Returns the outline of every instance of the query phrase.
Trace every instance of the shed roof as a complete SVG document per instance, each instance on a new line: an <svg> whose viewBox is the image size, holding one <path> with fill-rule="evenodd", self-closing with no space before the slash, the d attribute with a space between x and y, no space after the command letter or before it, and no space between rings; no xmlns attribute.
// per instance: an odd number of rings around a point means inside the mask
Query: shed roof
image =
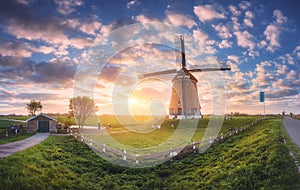
<svg viewBox="0 0 300 190"><path fill-rule="evenodd" d="M48 115L41 113L37 115L30 118L25 121L27 122L33 120L41 116L43 116L50 119L50 120L57 121L56 119Z"/></svg>

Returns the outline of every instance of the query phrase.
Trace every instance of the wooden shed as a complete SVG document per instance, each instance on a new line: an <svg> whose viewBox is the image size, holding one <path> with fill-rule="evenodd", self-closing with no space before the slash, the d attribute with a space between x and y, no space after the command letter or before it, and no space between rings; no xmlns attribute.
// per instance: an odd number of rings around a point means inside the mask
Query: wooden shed
<svg viewBox="0 0 300 190"><path fill-rule="evenodd" d="M37 115L30 118L26 120L28 127L28 131L30 132L47 133L51 132L52 133L56 133L57 131L56 124L57 126L57 120L54 118L48 115L41 113Z"/></svg>

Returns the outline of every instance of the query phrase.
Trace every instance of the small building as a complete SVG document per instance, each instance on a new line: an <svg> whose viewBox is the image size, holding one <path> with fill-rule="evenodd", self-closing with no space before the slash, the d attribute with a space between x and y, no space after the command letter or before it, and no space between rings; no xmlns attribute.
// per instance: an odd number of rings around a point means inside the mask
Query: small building
<svg viewBox="0 0 300 190"><path fill-rule="evenodd" d="M48 133L50 132L52 133L56 133L57 131L56 124L57 126L57 120L54 118L48 115L41 113L37 115L30 118L26 120L28 127L28 132Z"/></svg>

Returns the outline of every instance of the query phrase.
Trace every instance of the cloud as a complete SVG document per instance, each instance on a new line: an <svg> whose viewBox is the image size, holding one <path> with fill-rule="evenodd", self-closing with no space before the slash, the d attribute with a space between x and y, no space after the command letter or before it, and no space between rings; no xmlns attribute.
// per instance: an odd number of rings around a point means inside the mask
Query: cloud
<svg viewBox="0 0 300 190"><path fill-rule="evenodd" d="M0 39L0 55L5 56L23 57L29 57L31 56L34 49L31 45L25 42L19 41L7 41L3 39Z"/></svg>
<svg viewBox="0 0 300 190"><path fill-rule="evenodd" d="M135 17L135 20L142 23L155 22L159 22L160 20L153 18L146 17L145 15L139 15Z"/></svg>
<svg viewBox="0 0 300 190"><path fill-rule="evenodd" d="M242 12L238 10L237 7L236 7L232 5L231 5L228 7L231 13L235 16L239 16L241 13Z"/></svg>
<svg viewBox="0 0 300 190"><path fill-rule="evenodd" d="M1 100L9 99L14 96L14 94L4 89L0 89L0 96Z"/></svg>
<svg viewBox="0 0 300 190"><path fill-rule="evenodd" d="M69 40L71 46L72 46L78 49L82 49L88 47L92 45L94 40L90 38L89 38L75 37L77 38L73 38Z"/></svg>
<svg viewBox="0 0 300 190"><path fill-rule="evenodd" d="M140 4L140 2L136 0L131 0L126 4L127 8L128 9L132 8L132 7Z"/></svg>
<svg viewBox="0 0 300 190"><path fill-rule="evenodd" d="M241 26L239 22L238 23L238 18L237 17L233 17L231 18L233 25L233 30L235 31L239 31Z"/></svg>
<svg viewBox="0 0 300 190"><path fill-rule="evenodd" d="M253 12L249 11L246 11L245 15L244 24L249 27L253 27L253 24L251 19L255 18L254 17L254 16Z"/></svg>
<svg viewBox="0 0 300 190"><path fill-rule="evenodd" d="M281 46L279 42L279 38L280 34L281 33L279 29L276 25L272 24L268 25L264 32L265 37L266 35L266 39L269 43L269 44L267 48L267 50L272 51L270 52L274 52L277 48Z"/></svg>
<svg viewBox="0 0 300 190"><path fill-rule="evenodd" d="M208 54L212 54L216 53L217 50L216 50L213 45L217 42L214 40L210 40L208 35L206 33L199 29L195 30L193 30L193 37L197 40L199 41L199 49L197 53L202 52Z"/></svg>
<svg viewBox="0 0 300 190"><path fill-rule="evenodd" d="M293 54L295 54L298 60L299 58L300 60L300 45L298 45L298 47L297 45L293 51Z"/></svg>
<svg viewBox="0 0 300 190"><path fill-rule="evenodd" d="M272 23L267 26L264 32L265 38L266 36L266 41L269 43L266 49L272 52L273 52L278 49L281 45L279 41L279 38L282 31L282 27L287 21L287 17L283 16L282 12L278 10L276 10L273 12L273 16L275 20Z"/></svg>
<svg viewBox="0 0 300 190"><path fill-rule="evenodd" d="M240 32L242 31L237 31L235 32L234 33L237 38L237 44L240 46L245 48L248 47L251 49L254 49L255 45L256 44L252 41L254 36L247 31Z"/></svg>
<svg viewBox="0 0 300 190"><path fill-rule="evenodd" d="M282 12L279 10L274 10L273 15L273 17L277 20L275 22L279 24L283 24L287 22L288 20L288 18L284 16Z"/></svg>
<svg viewBox="0 0 300 190"><path fill-rule="evenodd" d="M32 82L38 83L53 84L57 84L57 86L62 86L70 84L72 82L77 66L77 65L69 61L65 60L54 59L54 60L48 62L44 62L36 63L32 61L23 58L11 57L0 57L0 76L3 80L7 80L14 81L20 85Z"/></svg>
<svg viewBox="0 0 300 190"><path fill-rule="evenodd" d="M18 95L14 96L14 98L23 99L33 99L41 101L45 101L56 100L60 98L61 98L58 94L48 93L43 93L37 92L39 93L19 93Z"/></svg>
<svg viewBox="0 0 300 190"><path fill-rule="evenodd" d="M199 41L204 43L208 38L208 35L204 32L198 29L199 30L194 30L193 33L194 38L198 39Z"/></svg>
<svg viewBox="0 0 300 190"><path fill-rule="evenodd" d="M291 89L279 90L272 90L272 92L270 93L266 93L266 98L271 99L280 99L284 97L288 97L297 95L299 94L297 89L289 88Z"/></svg>
<svg viewBox="0 0 300 190"><path fill-rule="evenodd" d="M297 72L295 70L291 70L287 75L287 79L290 80L295 80L297 77Z"/></svg>
<svg viewBox="0 0 300 190"><path fill-rule="evenodd" d="M263 64L257 64L256 67L255 71L256 77L251 80L252 84L252 86L253 90L259 88L259 89L264 88L266 88L269 84L267 78L266 71Z"/></svg>
<svg viewBox="0 0 300 190"><path fill-rule="evenodd" d="M8 25L6 31L11 34L15 36L19 39L36 40L42 40L46 42L55 44L59 44L68 39L66 34L64 34L63 30L56 23L50 22L31 22L26 25L23 24L18 21L11 21Z"/></svg>
<svg viewBox="0 0 300 190"><path fill-rule="evenodd" d="M230 42L226 40L222 40L221 43L218 44L219 48L224 49L224 48L228 48L232 47L232 42Z"/></svg>
<svg viewBox="0 0 300 190"><path fill-rule="evenodd" d="M17 0L18 3L25 5L29 5L30 4L30 0Z"/></svg>
<svg viewBox="0 0 300 190"><path fill-rule="evenodd" d="M244 10L248 9L251 5L250 2L246 1L242 1L239 3L239 7L243 10Z"/></svg>
<svg viewBox="0 0 300 190"><path fill-rule="evenodd" d="M96 32L99 31L100 27L101 29L102 24L96 21L91 21L93 22L86 22L84 23L80 26L80 30L85 33L92 35L96 35Z"/></svg>
<svg viewBox="0 0 300 190"><path fill-rule="evenodd" d="M277 71L278 74L282 75L286 75L288 71L287 70L287 66L285 65L279 65L279 67Z"/></svg>
<svg viewBox="0 0 300 190"><path fill-rule="evenodd" d="M54 60L50 62L42 62L34 65L34 70L32 74L32 76L28 76L28 78L32 81L39 83L44 83L61 84L62 86L69 83L69 82L73 80L77 66L76 64L72 64L71 62L67 62L60 60Z"/></svg>
<svg viewBox="0 0 300 190"><path fill-rule="evenodd" d="M80 6L84 3L83 2L82 0L55 0L54 2L58 5L57 10L60 13L64 15L70 14L71 13L75 11L76 10L75 7Z"/></svg>
<svg viewBox="0 0 300 190"><path fill-rule="evenodd" d="M80 26L80 22L79 19L65 19L67 20L63 20L61 23L61 25L65 25L73 29L78 28L76 27Z"/></svg>
<svg viewBox="0 0 300 190"><path fill-rule="evenodd" d="M235 55L228 55L227 58L228 59L232 61L234 61L234 62L239 64L239 57Z"/></svg>
<svg viewBox="0 0 300 190"><path fill-rule="evenodd" d="M210 21L216 19L224 19L226 18L224 13L219 12L221 11L216 10L214 6L207 4L209 5L198 6L194 6L194 12L197 16L200 21L203 22Z"/></svg>
<svg viewBox="0 0 300 190"><path fill-rule="evenodd" d="M167 12L167 18L170 23L175 25L176 26L185 26L190 29L197 24L196 23L196 22L187 16L182 14L171 13Z"/></svg>
<svg viewBox="0 0 300 190"><path fill-rule="evenodd" d="M122 67L120 67L116 65L110 64L110 65L105 67L102 71L99 77L102 80L104 80L108 82L113 82L117 80L117 78L123 70Z"/></svg>
<svg viewBox="0 0 300 190"><path fill-rule="evenodd" d="M220 23L221 24L216 25L212 25L212 26L218 34L222 39L231 38L232 36L232 35L228 27Z"/></svg>

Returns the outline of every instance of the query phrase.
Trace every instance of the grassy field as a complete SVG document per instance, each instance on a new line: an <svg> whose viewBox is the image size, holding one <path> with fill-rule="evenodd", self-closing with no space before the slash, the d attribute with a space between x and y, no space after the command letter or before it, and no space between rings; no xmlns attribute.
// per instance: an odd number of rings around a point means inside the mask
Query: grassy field
<svg viewBox="0 0 300 190"><path fill-rule="evenodd" d="M33 135L34 135L34 133L30 133L28 134L14 135L8 136L10 137L0 138L0 144L4 144L14 142L16 141L25 139Z"/></svg>
<svg viewBox="0 0 300 190"><path fill-rule="evenodd" d="M212 145L205 154L196 153L183 158L179 160L170 161L154 167L148 168L136 169L126 168L111 164L99 157L85 145L78 142L73 138L52 136L40 144L12 156L0 160L0 189L300 189L300 180L298 171L292 159L289 155L287 147L282 141L282 135L281 130L282 124L280 119L273 118L262 121L259 125L248 129L242 133L232 137L223 142Z"/></svg>
<svg viewBox="0 0 300 190"><path fill-rule="evenodd" d="M161 129L156 129L151 132L145 133L132 132L125 128L119 123L115 117L111 116L100 117L101 123L112 125L107 131L110 137L124 145L129 146L135 148L145 148L157 145L169 139L176 131L179 120L165 120L161 125ZM235 116L228 120L224 120L222 127L219 132L219 134L227 132L231 129L237 129L258 119L258 116ZM190 137L190 142L192 141L196 142L201 140L207 127L210 117L205 117L199 120L194 135ZM88 134L85 134L85 137L93 139L96 142L103 144L103 142L110 146L114 146L111 144L109 144L109 139L106 134L100 133L92 133ZM184 141L184 139L189 138L189 134L194 130L187 127L180 131L180 137ZM141 128L148 127L149 130L151 126L150 124L142 124ZM130 124L130 121L127 121L127 124ZM175 144L178 144L178 138ZM173 147L176 145L171 145L169 146ZM185 141L181 144L186 144ZM172 123L174 126L172 129Z"/></svg>
<svg viewBox="0 0 300 190"><path fill-rule="evenodd" d="M27 126L27 123L19 122L4 120L3 121L0 117L0 129L5 129L10 127L11 125L16 124L22 124L23 126Z"/></svg>

